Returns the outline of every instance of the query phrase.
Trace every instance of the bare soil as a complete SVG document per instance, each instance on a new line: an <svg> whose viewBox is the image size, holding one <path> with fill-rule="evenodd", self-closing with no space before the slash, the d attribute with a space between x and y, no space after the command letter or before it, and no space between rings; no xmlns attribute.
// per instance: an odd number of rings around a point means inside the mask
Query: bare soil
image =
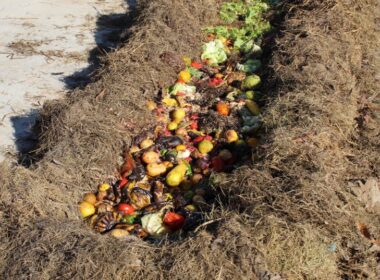
<svg viewBox="0 0 380 280"><path fill-rule="evenodd" d="M132 27L121 35L125 43L121 49L106 56L96 80L83 89L74 91L64 100L46 103L39 123L40 147L33 155L35 162L31 167L0 165L0 216L2 220L0 274L2 279L50 279L54 278L99 279L376 279L380 277L378 245L364 237L357 228L357 223L366 224L374 239L380 239L380 215L358 196L356 190L371 177L378 181L380 174L380 159L379 139L380 134L379 89L379 15L375 0L284 1L273 15L275 30L264 43L271 50L267 54L264 91L267 95L264 108L265 128L260 149L253 157L255 163L240 168L232 173L214 177L215 186L220 194L220 202L210 214L210 220L216 221L183 240L155 245L140 241L123 242L92 233L79 218L77 204L83 194L117 171L123 148L130 143L133 137L147 130L155 122L146 110L145 100L154 97L162 86L170 84L175 78L181 55L197 56L202 39L201 27L216 22L217 0L182 1L158 0L143 0L138 3L137 14Z"/></svg>

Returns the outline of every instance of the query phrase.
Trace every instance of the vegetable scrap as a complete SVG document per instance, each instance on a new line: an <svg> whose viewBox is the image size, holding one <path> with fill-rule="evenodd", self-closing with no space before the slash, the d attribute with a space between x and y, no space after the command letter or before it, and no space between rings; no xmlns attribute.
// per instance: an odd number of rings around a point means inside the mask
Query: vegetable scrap
<svg viewBox="0 0 380 280"><path fill-rule="evenodd" d="M157 125L153 131L136 137L132 146L128 148L124 155L124 163L120 169L120 177L110 182L101 184L96 192L86 194L79 206L81 215L95 231L122 239L132 235L142 238L160 238L170 233L193 230L205 220L204 212L211 209L214 196L209 176L214 172L230 172L251 158L251 150L259 146L258 132L261 126L260 109L257 102L262 95L258 90L262 81L256 72L261 68L260 57L262 53L260 46L261 37L269 28L269 24L262 15L270 7L264 0L229 2L222 5L220 15L227 25L207 28L208 38L202 49L201 60L184 57L186 67L178 75L178 80L171 86L162 90L160 101L147 101L147 108L157 116Z"/></svg>

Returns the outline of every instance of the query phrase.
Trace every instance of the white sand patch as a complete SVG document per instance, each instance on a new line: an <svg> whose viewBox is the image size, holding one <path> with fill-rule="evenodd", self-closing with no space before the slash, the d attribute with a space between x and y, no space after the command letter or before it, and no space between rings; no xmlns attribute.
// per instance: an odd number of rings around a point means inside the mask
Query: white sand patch
<svg viewBox="0 0 380 280"><path fill-rule="evenodd" d="M35 114L33 110L40 108L44 101L62 97L65 92L64 78L88 66L88 52L96 46L95 35L97 18L102 15L121 14L126 12L127 5L125 0L0 0L0 144L0 161L4 159L5 154L24 149L33 142L29 129L34 120ZM24 115L30 113L30 118Z"/></svg>

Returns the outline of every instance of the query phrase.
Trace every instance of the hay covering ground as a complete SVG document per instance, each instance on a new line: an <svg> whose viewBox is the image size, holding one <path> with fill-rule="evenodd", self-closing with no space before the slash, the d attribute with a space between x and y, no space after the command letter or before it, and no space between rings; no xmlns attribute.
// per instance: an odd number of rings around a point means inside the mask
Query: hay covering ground
<svg viewBox="0 0 380 280"><path fill-rule="evenodd" d="M127 43L118 51L108 55L96 81L82 90L76 90L64 100L49 103L44 107L40 124L41 138L38 155L42 158L30 168L2 165L0 171L0 216L2 220L0 274L2 279L181 279L270 279L276 272L289 279L379 279L378 260L375 253L368 250L370 246L356 231L356 221L367 223L375 233L380 230L380 217L367 213L351 189L352 183L370 177L380 177L379 114L375 107L379 90L375 72L379 67L375 52L380 48L375 18L376 4L374 0L289 1L279 8L277 30L266 42L273 55L267 54L267 66L264 73L268 95L264 111L265 127L264 144L254 159L254 164L214 178L221 193L221 202L210 215L211 219L223 219L181 242L156 246L140 241L126 243L92 233L79 218L77 204L83 194L116 172L123 147L136 135L147 129L154 121L145 108L145 99L153 97L161 87L173 81L180 63L175 55L198 55L202 37L201 27L215 22L218 2L214 0L178 1L162 0L141 0L138 5L135 23L127 33ZM164 51L169 59L159 58Z"/></svg>

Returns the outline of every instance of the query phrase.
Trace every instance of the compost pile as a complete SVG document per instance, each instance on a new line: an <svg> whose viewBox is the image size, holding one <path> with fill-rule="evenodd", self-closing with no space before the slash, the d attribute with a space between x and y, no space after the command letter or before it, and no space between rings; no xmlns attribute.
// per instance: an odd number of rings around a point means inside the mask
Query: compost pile
<svg viewBox="0 0 380 280"><path fill-rule="evenodd" d="M124 162L120 170L119 177L110 182L102 183L94 193L86 193L79 207L81 215L96 232L109 234L122 239L137 236L141 238L158 238L170 233L193 230L205 220L204 213L211 209L212 202L215 198L210 175L214 172L229 172L250 159L252 151L259 145L258 134L261 124L259 102L262 95L258 90L262 81L257 74L261 66L260 57L262 53L260 46L262 35L270 29L269 22L264 19L263 15L269 8L269 4L264 1L241 1L222 4L220 15L225 24L207 29L207 40L203 45L200 59L184 57L180 62L183 66L174 85L161 90L157 100L148 100L147 106L157 118L157 124L154 129L136 137L133 144L124 152ZM163 53L162 59L176 60L171 53Z"/></svg>

